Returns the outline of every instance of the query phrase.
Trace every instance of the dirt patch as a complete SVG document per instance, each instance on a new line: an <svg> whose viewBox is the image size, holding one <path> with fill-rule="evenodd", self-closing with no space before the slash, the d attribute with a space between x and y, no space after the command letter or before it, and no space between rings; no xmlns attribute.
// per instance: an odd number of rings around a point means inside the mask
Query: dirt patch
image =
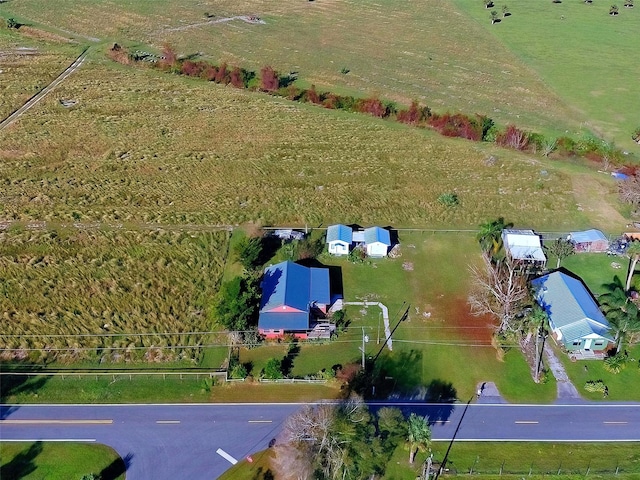
<svg viewBox="0 0 640 480"><path fill-rule="evenodd" d="M445 312L444 316L445 320L443 326L447 327L445 331L450 332L449 335L460 341L466 341L486 345L491 344L492 335L494 330L495 321L488 315L476 316L471 313L465 298L456 298L452 300L442 299L442 304L438 306L440 311Z"/></svg>

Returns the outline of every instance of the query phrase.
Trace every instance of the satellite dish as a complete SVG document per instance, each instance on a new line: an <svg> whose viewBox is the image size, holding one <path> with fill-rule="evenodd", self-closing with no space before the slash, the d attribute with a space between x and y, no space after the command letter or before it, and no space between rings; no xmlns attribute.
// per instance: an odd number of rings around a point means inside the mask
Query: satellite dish
<svg viewBox="0 0 640 480"><path fill-rule="evenodd" d="M367 344L369 341L369 336L367 335L364 336L364 340Z"/></svg>

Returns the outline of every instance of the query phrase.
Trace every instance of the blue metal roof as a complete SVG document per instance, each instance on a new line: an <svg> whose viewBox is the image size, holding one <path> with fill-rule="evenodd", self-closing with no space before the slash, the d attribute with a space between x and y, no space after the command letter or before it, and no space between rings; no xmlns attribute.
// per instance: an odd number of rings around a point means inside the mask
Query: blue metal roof
<svg viewBox="0 0 640 480"><path fill-rule="evenodd" d="M278 330L282 329L288 331L294 330L301 331L309 329L309 312L292 312L288 313L270 312L265 312L260 314L259 319L259 329L264 330Z"/></svg>
<svg viewBox="0 0 640 480"><path fill-rule="evenodd" d="M332 225L327 228L326 242L329 243L335 241L342 241L351 244L352 242L352 229L345 225L339 224L335 224L337 225Z"/></svg>
<svg viewBox="0 0 640 480"><path fill-rule="evenodd" d="M608 241L607 237L600 231L596 229L590 229L590 230L575 232L571 232L570 235L571 241L575 243L588 243L598 241Z"/></svg>
<svg viewBox="0 0 640 480"><path fill-rule="evenodd" d="M561 272L557 271L535 279L531 283L534 288L536 300L548 315L552 329L559 329L563 334L563 341L570 341L574 335L584 336L588 334L593 333L603 336L612 340L607 332L609 328L609 324L598 305L582 282Z"/></svg>
<svg viewBox="0 0 640 480"><path fill-rule="evenodd" d="M283 328L288 330L305 329L309 327L309 313L313 303L330 304L329 270L325 268L308 268L290 261L285 261L267 268L262 283L262 295L260 307L259 328L278 329ZM284 309L287 307L301 311L297 312ZM304 318L305 328L299 328L303 321ZM297 327L290 327L291 323ZM280 322L276 319L281 316ZM265 323L271 325L266 327Z"/></svg>
<svg viewBox="0 0 640 480"><path fill-rule="evenodd" d="M391 246L390 235L389 231L384 229L380 227L374 226L364 230L364 240L366 244L370 244L378 242L382 243L388 246Z"/></svg>

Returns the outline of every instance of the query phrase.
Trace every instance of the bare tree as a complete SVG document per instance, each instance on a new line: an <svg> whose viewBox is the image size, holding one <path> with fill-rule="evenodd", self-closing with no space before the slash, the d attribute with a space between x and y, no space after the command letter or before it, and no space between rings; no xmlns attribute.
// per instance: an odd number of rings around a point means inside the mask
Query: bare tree
<svg viewBox="0 0 640 480"><path fill-rule="evenodd" d="M520 324L515 319L528 295L527 282L521 264L507 257L494 263L489 254L484 253L482 266L473 265L469 267L473 284L468 300L471 310L474 315L490 314L499 320L498 333L519 331Z"/></svg>
<svg viewBox="0 0 640 480"><path fill-rule="evenodd" d="M575 253L575 248L573 244L569 240L562 238L557 238L557 239L545 245L544 247L547 252L553 255L557 258L557 263L556 268L560 268L562 260Z"/></svg>
<svg viewBox="0 0 640 480"><path fill-rule="evenodd" d="M637 210L640 205L640 176L634 175L629 178L619 182L619 194L620 200L631 205Z"/></svg>

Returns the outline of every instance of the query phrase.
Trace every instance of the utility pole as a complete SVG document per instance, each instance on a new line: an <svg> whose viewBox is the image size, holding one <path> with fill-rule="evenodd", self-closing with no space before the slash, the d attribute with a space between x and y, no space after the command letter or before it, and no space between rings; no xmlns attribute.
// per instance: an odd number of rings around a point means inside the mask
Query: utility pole
<svg viewBox="0 0 640 480"><path fill-rule="evenodd" d="M369 336L365 335L364 327L362 327L362 346L363 347L359 348L362 353L362 368L365 369L365 342L366 344L369 340Z"/></svg>
<svg viewBox="0 0 640 480"><path fill-rule="evenodd" d="M540 331L540 327L537 328L536 335L535 343L536 349L536 355L535 359L536 363L535 372L535 383L539 383L539 367L540 363L539 358L540 358L539 353L539 345Z"/></svg>

